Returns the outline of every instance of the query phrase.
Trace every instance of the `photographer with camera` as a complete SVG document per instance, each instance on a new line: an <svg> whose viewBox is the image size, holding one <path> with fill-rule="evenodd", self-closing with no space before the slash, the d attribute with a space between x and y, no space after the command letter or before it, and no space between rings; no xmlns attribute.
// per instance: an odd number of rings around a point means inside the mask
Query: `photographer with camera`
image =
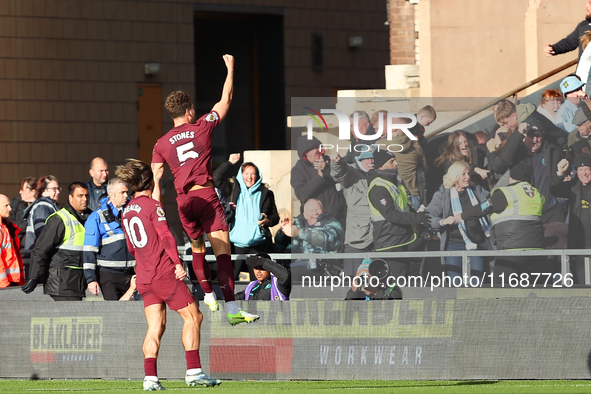
<svg viewBox="0 0 591 394"><path fill-rule="evenodd" d="M355 276L355 280L352 283L352 288L347 293L345 300L385 300L402 299L402 290L393 282L389 287L387 279L391 271L389 265L386 261L379 259L372 261L366 259L359 267ZM376 277L378 280L371 280Z"/></svg>

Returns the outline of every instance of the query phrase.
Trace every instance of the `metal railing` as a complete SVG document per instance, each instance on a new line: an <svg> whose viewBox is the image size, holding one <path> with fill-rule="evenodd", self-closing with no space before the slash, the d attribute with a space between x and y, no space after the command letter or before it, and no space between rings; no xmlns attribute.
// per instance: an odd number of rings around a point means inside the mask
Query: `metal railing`
<svg viewBox="0 0 591 394"><path fill-rule="evenodd" d="M486 250L464 251L429 251L407 252L376 252L354 253L312 253L308 254L284 253L269 253L270 257L274 260L306 260L310 259L327 260L350 259L362 259L366 258L371 259L384 258L414 259L451 257L462 257L462 278L470 277L470 266L469 257L473 256L484 257L521 256L539 257L556 256L560 256L561 262L561 277L564 278L570 273L570 266L567 256L585 256L584 261L584 284L588 285L591 284L591 270L590 263L591 249L552 249L550 250ZM232 260L245 260L250 255L238 254L232 254ZM188 262L192 261L192 256L184 254L183 259ZM211 255L207 255L207 261L215 261L215 257Z"/></svg>
<svg viewBox="0 0 591 394"><path fill-rule="evenodd" d="M440 133L489 108L502 99L514 96L518 93L562 71L572 66L577 64L578 59L574 59L530 81L523 84L518 87L475 109L446 125L425 136L428 139Z"/></svg>
<svg viewBox="0 0 591 394"><path fill-rule="evenodd" d="M268 253L272 260L306 260L310 259L327 260L352 259L362 259L366 258L370 259L387 258L414 259L453 257L462 257L462 277L470 276L470 264L469 257L473 256L484 257L523 256L538 256L542 257L553 256L560 256L561 262L561 274L563 278L570 272L570 268L568 256L585 256L584 261L584 284L588 285L591 284L591 266L590 261L591 253L591 249L553 249L549 250L486 250L464 251L437 251L397 252L375 252L353 253L313 253L307 254L285 253ZM244 260L251 255L242 254L231 254L231 260ZM183 254L182 257L185 262L192 262L193 256ZM210 262L216 262L215 256L211 255L207 255L206 260ZM31 251L23 251L28 256Z"/></svg>

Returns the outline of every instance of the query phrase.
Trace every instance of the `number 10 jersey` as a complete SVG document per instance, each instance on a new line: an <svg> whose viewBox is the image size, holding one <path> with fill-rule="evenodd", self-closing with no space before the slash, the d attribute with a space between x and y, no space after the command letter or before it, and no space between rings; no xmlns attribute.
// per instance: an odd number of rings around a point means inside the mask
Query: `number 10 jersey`
<svg viewBox="0 0 591 394"><path fill-rule="evenodd" d="M123 212L122 218L122 222L126 235L126 239L128 247L136 259L137 284L150 284L157 277L169 275L174 275L175 266L170 257L166 252L161 238L156 228L162 226L166 226L166 231L170 231L166 219L165 213L160 203L147 196L140 196L134 198L128 203Z"/></svg>

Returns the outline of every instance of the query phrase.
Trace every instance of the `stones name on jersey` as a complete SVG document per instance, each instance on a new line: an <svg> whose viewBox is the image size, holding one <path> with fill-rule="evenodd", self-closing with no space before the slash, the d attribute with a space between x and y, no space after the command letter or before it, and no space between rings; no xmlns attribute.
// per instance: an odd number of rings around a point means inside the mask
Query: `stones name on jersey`
<svg viewBox="0 0 591 394"><path fill-rule="evenodd" d="M174 135L173 136L169 138L169 142L173 145L177 142L183 139L195 138L194 137L195 134L194 131L185 131Z"/></svg>

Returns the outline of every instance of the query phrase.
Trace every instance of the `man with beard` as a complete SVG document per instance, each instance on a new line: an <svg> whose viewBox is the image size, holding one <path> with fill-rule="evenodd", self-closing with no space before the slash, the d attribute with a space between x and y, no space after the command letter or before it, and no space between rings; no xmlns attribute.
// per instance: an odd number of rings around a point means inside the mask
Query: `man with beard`
<svg viewBox="0 0 591 394"><path fill-rule="evenodd" d="M29 278L21 290L27 294L34 290L39 282L44 282L44 293L49 295L56 301L81 301L85 296L85 292L87 287L84 275L82 257L85 232L84 225L91 211L87 207L89 198L87 185L81 182L74 182L68 186L69 200L65 207L49 216L32 252Z"/></svg>
<svg viewBox="0 0 591 394"><path fill-rule="evenodd" d="M405 187L397 181L397 172L398 164L396 158L391 152L381 150L373 153L374 163L374 169L369 171L367 180L369 185L367 194L373 226L374 247L377 252L386 251L390 252L408 250L408 246L417 239L417 232L414 226L420 226L427 229L429 225L428 216L424 213L417 213L411 211ZM384 259L390 267L390 275L397 277L406 275L408 271L408 264L390 259Z"/></svg>
<svg viewBox="0 0 591 394"><path fill-rule="evenodd" d="M579 58L581 55L583 50L579 38L584 35L585 32L591 30L591 1L588 1L585 7L586 15L585 20L581 21L571 33L566 37L554 44L548 44L544 49L544 53L548 56L552 56L567 53L579 47Z"/></svg>

